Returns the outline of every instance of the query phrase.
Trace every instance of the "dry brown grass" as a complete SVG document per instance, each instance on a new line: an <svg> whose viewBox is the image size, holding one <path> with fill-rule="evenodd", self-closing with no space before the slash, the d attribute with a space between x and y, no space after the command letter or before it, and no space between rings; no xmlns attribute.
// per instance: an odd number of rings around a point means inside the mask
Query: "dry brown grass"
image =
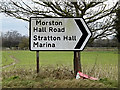
<svg viewBox="0 0 120 90"><path fill-rule="evenodd" d="M87 66L83 66L83 73L90 75L94 77L96 77L100 79L99 81L94 81L86 79L83 80L83 79L76 80L74 77L73 70L65 66L57 67L40 67L40 73L36 74L36 70L34 69L28 68L30 69L18 68L20 69L16 68L15 70L15 68L8 71L4 71L2 72L3 78L3 87L6 88L39 88L87 88L85 87L94 88L102 88L113 87L117 87L118 74L117 73L117 66L110 65L105 67L99 66L90 72L92 68L91 67L86 65Z"/></svg>
<svg viewBox="0 0 120 90"><path fill-rule="evenodd" d="M118 78L118 66L116 65L109 64L111 65L106 64L104 65L100 66L102 65L95 65L94 69L93 66L94 65L89 66L85 65L84 67L83 65L83 73L88 74L89 75L100 79L101 78L109 78L111 80L116 80L117 82Z"/></svg>

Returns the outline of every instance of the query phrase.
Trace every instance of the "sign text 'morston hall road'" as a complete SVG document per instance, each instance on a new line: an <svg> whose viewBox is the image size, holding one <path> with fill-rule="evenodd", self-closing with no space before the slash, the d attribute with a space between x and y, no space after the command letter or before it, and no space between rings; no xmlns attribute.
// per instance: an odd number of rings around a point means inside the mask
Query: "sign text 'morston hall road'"
<svg viewBox="0 0 120 90"><path fill-rule="evenodd" d="M91 33L88 28L85 22L82 18L45 18L35 17L31 17L30 20L30 50L36 51L39 50L74 50L83 50L83 49L85 46L91 35Z"/></svg>

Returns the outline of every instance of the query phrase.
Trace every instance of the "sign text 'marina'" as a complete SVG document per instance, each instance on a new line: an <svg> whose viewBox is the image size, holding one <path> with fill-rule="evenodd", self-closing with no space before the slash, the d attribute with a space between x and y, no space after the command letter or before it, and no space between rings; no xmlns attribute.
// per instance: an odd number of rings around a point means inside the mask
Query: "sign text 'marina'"
<svg viewBox="0 0 120 90"><path fill-rule="evenodd" d="M83 50L87 42L91 35L91 34L87 26L82 18L47 18L31 17L30 20L30 50Z"/></svg>

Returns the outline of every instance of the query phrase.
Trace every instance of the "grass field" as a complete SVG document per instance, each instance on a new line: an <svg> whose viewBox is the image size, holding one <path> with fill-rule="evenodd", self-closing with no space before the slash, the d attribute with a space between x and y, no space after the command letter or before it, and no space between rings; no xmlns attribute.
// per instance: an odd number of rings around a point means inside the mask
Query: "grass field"
<svg viewBox="0 0 120 90"><path fill-rule="evenodd" d="M78 83L83 82L83 81L80 80L76 81L73 76L73 52L59 52L53 52L55 51L50 52L46 51L47 52L39 52L40 60L40 74L36 76L36 70L35 72L36 64L36 52L26 51L3 51L2 54L2 66L10 65L11 63L15 62L15 65L12 65L6 68L3 68L3 87L35 87L46 88L48 87L57 88L55 87L59 88L63 86L63 88L64 88L68 87L70 83L75 83L70 87L85 87L85 84L90 82L94 84L90 85L88 83L86 87L117 87L118 73L118 66L117 68L118 62L118 55L117 51L113 50L114 51L105 51L101 50L103 51L82 51L81 54L81 58L83 73L99 78L100 80L96 82L97 81L93 81L85 80L84 83L84 85ZM47 85L43 86L44 83L47 83L51 84L51 86ZM68 84L64 86L63 79ZM20 81L17 83L14 82L18 80ZM41 82L37 81L40 80L41 80ZM65 73L68 72L67 74ZM23 76L24 74L24 78Z"/></svg>
<svg viewBox="0 0 120 90"><path fill-rule="evenodd" d="M14 62L15 61L11 58L10 57L9 53L5 51L6 52L2 52L2 66L5 66L10 64Z"/></svg>
<svg viewBox="0 0 120 90"><path fill-rule="evenodd" d="M92 65L96 62L98 64L103 65L107 65L105 64L110 65L108 64L117 65L118 63L118 56L117 51L93 51L89 52L87 51L83 51L85 52L81 52L81 61L83 65ZM42 66L57 65L65 65L72 66L73 62L73 52L55 52L51 51L53 52L39 52L40 61L40 65ZM36 65L36 52L32 51L34 52L28 51L3 51L2 59L3 65L9 64L15 60L12 60L12 58L10 58L10 55L17 59L20 62L16 63L16 66L21 66L25 65L27 66L32 65Z"/></svg>

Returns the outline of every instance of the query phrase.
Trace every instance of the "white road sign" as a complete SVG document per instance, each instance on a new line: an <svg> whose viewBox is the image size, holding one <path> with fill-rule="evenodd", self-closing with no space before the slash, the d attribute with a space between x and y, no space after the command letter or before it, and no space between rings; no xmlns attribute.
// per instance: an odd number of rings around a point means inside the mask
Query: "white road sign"
<svg viewBox="0 0 120 90"><path fill-rule="evenodd" d="M31 17L30 20L30 50L35 51L40 50L38 51L49 50L71 50L69 51L83 50L83 49L88 41L91 35L91 33L85 22L82 18L49 18L35 17Z"/></svg>

